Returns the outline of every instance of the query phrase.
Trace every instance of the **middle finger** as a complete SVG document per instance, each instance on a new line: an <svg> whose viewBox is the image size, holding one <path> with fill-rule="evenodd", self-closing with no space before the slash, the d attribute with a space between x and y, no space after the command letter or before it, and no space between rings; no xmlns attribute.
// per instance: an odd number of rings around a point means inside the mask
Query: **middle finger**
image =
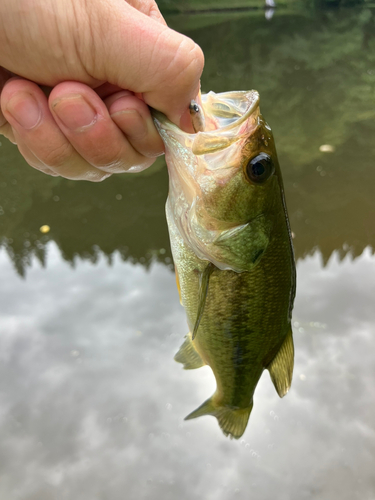
<svg viewBox="0 0 375 500"><path fill-rule="evenodd" d="M112 119L105 104L93 90L85 85L77 82L65 82L56 86L52 91L49 99L51 112L63 133L74 147L86 161L95 167L110 173L118 173L128 171L140 171L151 165L155 159L144 156L134 148Z"/></svg>

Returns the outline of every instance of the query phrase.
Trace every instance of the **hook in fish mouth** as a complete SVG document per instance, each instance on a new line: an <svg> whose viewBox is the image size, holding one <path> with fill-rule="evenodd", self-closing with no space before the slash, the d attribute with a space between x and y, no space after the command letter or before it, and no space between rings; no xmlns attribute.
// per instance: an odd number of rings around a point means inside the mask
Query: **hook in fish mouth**
<svg viewBox="0 0 375 500"><path fill-rule="evenodd" d="M243 91L219 93L210 92L201 96L202 106L195 101L191 101L190 108L195 133L185 132L172 122L161 112L152 109L152 114L157 128L164 141L168 142L171 137L185 147L191 149L192 153L198 156L217 152L226 148L247 136L257 126L259 113L259 95L257 91Z"/></svg>
<svg viewBox="0 0 375 500"><path fill-rule="evenodd" d="M191 114L196 113L198 113L200 110L200 108L198 104L193 100L192 100L189 106L189 111L190 109Z"/></svg>
<svg viewBox="0 0 375 500"><path fill-rule="evenodd" d="M215 121L216 127L209 130L205 127L203 130L199 130L194 134L188 133L183 131L176 125L169 120L164 114L157 110L151 109L152 115L156 123L158 130L163 129L177 133L183 137L193 139L196 133L201 133L214 135L219 132L224 133L228 132L242 124L246 120L255 112L259 105L259 93L254 90L249 91L242 91L218 93L211 92L201 95L202 107L194 100L190 102L189 109L191 114L200 115L204 115L206 121Z"/></svg>
<svg viewBox="0 0 375 500"><path fill-rule="evenodd" d="M196 101L192 100L189 106L190 113L193 127L195 132L202 132L204 131L206 127L205 122L205 117L204 112L201 107Z"/></svg>

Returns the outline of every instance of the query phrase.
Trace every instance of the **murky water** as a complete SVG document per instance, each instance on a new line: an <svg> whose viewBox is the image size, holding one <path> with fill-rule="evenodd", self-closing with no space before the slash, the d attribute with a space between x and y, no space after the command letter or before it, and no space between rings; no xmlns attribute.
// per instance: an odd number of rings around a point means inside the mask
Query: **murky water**
<svg viewBox="0 0 375 500"><path fill-rule="evenodd" d="M168 23L192 37L203 47L207 62L202 84L204 90L259 89L262 111L274 131L283 172L297 258L298 288L294 317L296 362L293 386L287 397L280 401L266 372L256 390L254 409L242 441L226 440L212 416L184 423L183 418L213 393L215 382L209 368L186 372L172 359L186 332L186 317L178 301L164 215L164 203L167 193L167 174L161 162L144 174L116 176L99 185L50 178L26 166L15 149L3 139L0 149L0 273L0 497L15 500L187 499L217 500L258 498L340 500L375 499L375 308L375 255L374 139L375 125L375 14L369 7L347 10L277 10L269 22L262 12L244 12L227 15L171 16ZM46 236L38 230L45 223L52 228ZM333 152L321 152L320 147L329 144Z"/></svg>

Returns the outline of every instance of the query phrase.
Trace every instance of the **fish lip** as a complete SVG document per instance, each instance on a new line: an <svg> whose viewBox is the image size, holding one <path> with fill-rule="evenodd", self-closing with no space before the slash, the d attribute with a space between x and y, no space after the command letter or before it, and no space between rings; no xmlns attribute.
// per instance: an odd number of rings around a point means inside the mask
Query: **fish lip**
<svg viewBox="0 0 375 500"><path fill-rule="evenodd" d="M235 94L239 97L250 94L254 97L249 103L248 107L244 113L239 118L228 125L215 130L192 133L185 132L172 122L161 112L152 108L151 113L155 121L160 123L163 129L171 131L183 137L193 140L200 134L204 134L206 136L216 136L220 133L230 132L233 129L237 127L251 116L259 106L259 93L254 90L246 91L226 92L215 94L222 99L224 99ZM214 94L212 91L202 97L207 95ZM203 107L204 109L204 102Z"/></svg>

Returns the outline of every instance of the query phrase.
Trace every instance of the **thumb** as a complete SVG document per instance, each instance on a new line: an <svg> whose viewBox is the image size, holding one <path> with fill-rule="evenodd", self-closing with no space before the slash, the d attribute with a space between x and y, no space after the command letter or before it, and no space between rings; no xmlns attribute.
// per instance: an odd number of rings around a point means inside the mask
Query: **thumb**
<svg viewBox="0 0 375 500"><path fill-rule="evenodd" d="M204 57L201 48L189 38L171 29L154 19L140 12L122 0L111 0L110 8L105 8L106 2L99 3L104 7L92 11L90 16L94 25L90 31L95 34L89 44L91 52L81 59L88 73L94 78L101 81L107 81L120 87L141 94L148 105L163 112L170 120L179 125L181 117L186 111L191 100L197 96L199 89L199 82L204 63Z"/></svg>

